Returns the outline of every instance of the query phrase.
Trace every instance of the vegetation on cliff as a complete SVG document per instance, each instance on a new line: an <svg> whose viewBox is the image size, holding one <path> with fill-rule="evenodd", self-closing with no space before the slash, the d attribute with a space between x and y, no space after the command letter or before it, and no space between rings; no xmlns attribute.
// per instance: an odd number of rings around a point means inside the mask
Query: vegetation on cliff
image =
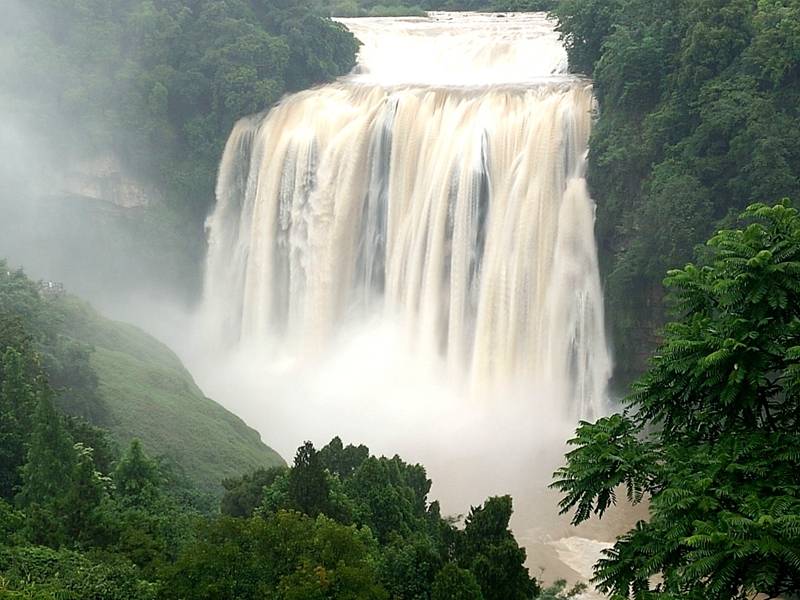
<svg viewBox="0 0 800 600"><path fill-rule="evenodd" d="M14 347L23 341L36 353L44 376L54 391L53 402L67 414L107 429L116 444L124 447L134 438L140 439L150 451L166 461L195 488L214 495L221 494L220 480L257 466L276 466L284 464L282 459L262 442L258 433L245 425L239 418L204 396L178 358L164 345L135 327L105 319L85 303L59 289L33 282L20 271L12 270L0 260L0 347Z"/></svg>
<svg viewBox="0 0 800 600"><path fill-rule="evenodd" d="M690 260L695 245L700 244L750 203L800 194L800 53L800 4L795 0L667 0L562 0L554 10L573 70L592 76L600 109L590 146L589 183L598 205L598 233L608 309L620 376L626 381L642 371L646 357L657 342L656 334L664 318L661 274L672 266Z"/></svg>
<svg viewBox="0 0 800 600"><path fill-rule="evenodd" d="M0 34L0 107L5 119L0 134L6 152L0 168L0 205L8 205L19 223L33 213L32 227L24 230L29 251L13 258L33 268L39 245L76 248L95 264L91 244L72 239L49 215L53 207L41 204L41 196L59 197L58 212L80 211L83 231L90 229L82 212L118 233L109 240L91 230L92 243L100 243L120 262L131 261L162 287L173 286L179 292L196 291L204 249L203 221L213 200L217 165L228 133L237 118L267 109L285 94L312 86L348 72L355 63L357 41L343 26L312 11L311 6L286 0L64 0L10 0L4 3ZM120 177L151 193L149 206L136 211L134 217L107 214L72 198L61 198L76 174L81 178L100 179L100 186L113 186ZM98 178L96 163L107 159L122 171ZM20 231L0 226L0 235L16 238ZM0 248L6 254L21 247L22 242ZM30 235L33 226L44 228L40 239ZM169 269L159 257L168 257Z"/></svg>
<svg viewBox="0 0 800 600"><path fill-rule="evenodd" d="M183 204L188 214L204 216L212 197L216 167L225 139L237 118L266 109L286 92L306 88L349 71L355 63L356 41L341 25L313 14L309 9L289 1L214 0L153 2L149 0L71 0L56 3L40 0L19 3L13 18L3 21L2 97L14 117L24 120L26 130L46 137L55 157L114 152L130 167L162 181L172 203Z"/></svg>

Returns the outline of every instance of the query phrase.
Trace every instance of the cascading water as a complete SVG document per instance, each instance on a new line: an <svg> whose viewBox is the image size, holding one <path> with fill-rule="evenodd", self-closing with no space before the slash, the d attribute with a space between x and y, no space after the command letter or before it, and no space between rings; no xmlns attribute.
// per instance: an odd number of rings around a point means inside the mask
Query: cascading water
<svg viewBox="0 0 800 600"><path fill-rule="evenodd" d="M430 19L356 19L343 21L363 43L356 73L333 84L290 96L268 112L237 122L227 144L219 171L216 209L208 220L209 246L205 290L205 313L218 337L230 344L266 344L298 353L311 353L331 342L341 324L379 313L403 323L415 348L440 353L455 381L467 381L473 393L484 394L508 385L545 386L573 414L588 418L601 412L610 371L594 235L594 208L583 177L594 96L588 83L565 74L565 54L547 18L534 14L505 16L434 13Z"/></svg>

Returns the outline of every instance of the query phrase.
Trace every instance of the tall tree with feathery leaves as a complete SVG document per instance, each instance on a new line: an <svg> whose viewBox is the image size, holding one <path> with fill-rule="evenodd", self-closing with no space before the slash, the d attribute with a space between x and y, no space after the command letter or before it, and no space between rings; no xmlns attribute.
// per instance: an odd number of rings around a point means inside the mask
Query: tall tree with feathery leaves
<svg viewBox="0 0 800 600"><path fill-rule="evenodd" d="M557 471L554 487L563 492L562 512L574 511L573 523L580 523L594 514L601 516L614 503L620 486L634 504L648 498L650 517L623 535L595 566L595 583L614 598L731 600L756 597L788 597L800 593L800 318L800 214L786 201L775 206L751 205L742 215L742 228L720 232L710 240L703 264L669 272L666 280L677 319L666 326L662 343L628 400L626 412L579 425L566 465Z"/></svg>

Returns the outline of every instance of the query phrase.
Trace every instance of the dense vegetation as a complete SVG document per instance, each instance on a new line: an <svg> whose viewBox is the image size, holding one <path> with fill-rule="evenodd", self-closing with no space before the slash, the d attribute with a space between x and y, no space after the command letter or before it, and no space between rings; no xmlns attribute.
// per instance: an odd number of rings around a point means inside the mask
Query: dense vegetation
<svg viewBox="0 0 800 600"><path fill-rule="evenodd" d="M334 599L423 599L522 600L536 597L569 598L582 589L565 590L563 582L543 592L524 565L526 555L508 528L513 506L509 496L488 499L484 505L472 508L461 529L440 515L438 504L427 499L431 484L423 467L399 459L371 456L366 446L344 446L338 438L318 452L309 442L299 448L292 468L264 468L226 481L221 516L197 503L197 490L179 486L135 439L121 456L106 431L62 414L56 407L57 394L48 382L37 332L27 330L25 320L5 314L0 323L0 599L132 600L225 598Z"/></svg>
<svg viewBox="0 0 800 600"><path fill-rule="evenodd" d="M283 461L276 453L262 443L258 434L239 419L203 395L177 357L165 346L135 327L103 318L88 305L63 292L31 281L20 271L13 271L0 260L0 346L10 345L6 335L24 336L37 355L50 386L58 392L52 398L58 408L71 416L84 419L109 431L116 443L125 446L136 437L198 489L218 496L221 492L220 479L260 465L271 466L283 465Z"/></svg>
<svg viewBox="0 0 800 600"><path fill-rule="evenodd" d="M88 169L98 160L114 160L128 176L157 190L151 218L136 217L156 230L156 253L182 253L181 268L195 274L204 250L202 224L213 198L216 168L227 135L236 119L271 107L284 93L306 88L350 71L355 62L356 40L343 26L313 13L310 6L286 0L68 0L12 0L4 4L0 32L0 104L5 120L0 137L35 157L35 164L18 165L14 160L0 166L1 199L16 205L32 202L22 191L43 175L52 178L44 193L56 194L62 176ZM148 253L148 242L135 244L137 252Z"/></svg>
<svg viewBox="0 0 800 600"><path fill-rule="evenodd" d="M743 215L738 229L721 231L711 239L700 263L670 272L666 282L676 317L664 330L664 339L644 376L635 385L624 412L581 425L554 486L565 493L561 506L565 513L575 508L574 523L579 523L595 513L602 516L623 489L632 503L648 500L650 516L621 537L595 567L596 582L614 598L740 600L757 597L800 598L800 330L800 214L786 202L775 206L753 205Z"/></svg>
<svg viewBox="0 0 800 600"><path fill-rule="evenodd" d="M644 358L655 348L650 364L626 400L623 413L580 425L554 487L565 493L561 506L579 523L610 508L623 492L632 503L648 502L650 516L623 535L595 566L596 583L613 598L718 599L800 597L800 422L800 217L787 201L771 208L757 203L737 217L742 208L762 199L797 195L800 190L800 102L800 3L795 0L562 0L555 9L572 68L593 77L601 111L590 144L590 184L598 205L598 232L610 320L623 382L644 371ZM695 252L698 263L670 272L662 288L661 275L669 266L686 262ZM665 307L671 307L673 318L663 329Z"/></svg>
<svg viewBox="0 0 800 600"><path fill-rule="evenodd" d="M357 47L354 37L337 23L317 17L296 2L244 0L179 0L155 2L148 0L72 0L57 3L37 0L25 2L16 19L3 20L3 93L10 97L27 100L14 111L28 120L28 128L56 141L54 152L64 155L113 151L129 166L162 180L178 199L192 204L190 211L204 215L211 197L217 161L234 120L269 107L287 91L299 90L351 70ZM64 119L70 121L66 138L52 135L63 130Z"/></svg>
<svg viewBox="0 0 800 600"><path fill-rule="evenodd" d="M573 69L593 77L600 106L599 119L591 140L589 177L592 192L598 203L598 232L609 314L621 377L626 381L644 368L644 359L656 344L656 333L663 320L661 273L690 259L694 248L751 202L784 197L797 197L800 190L800 51L800 2L793 0L561 0L555 10Z"/></svg>

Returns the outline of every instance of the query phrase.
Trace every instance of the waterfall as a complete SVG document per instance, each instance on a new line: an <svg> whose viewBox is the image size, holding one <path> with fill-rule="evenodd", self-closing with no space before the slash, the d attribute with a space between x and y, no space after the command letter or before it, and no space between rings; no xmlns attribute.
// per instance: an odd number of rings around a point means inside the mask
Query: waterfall
<svg viewBox="0 0 800 600"><path fill-rule="evenodd" d="M356 72L332 84L292 95L264 114L239 121L230 136L219 169L216 206L208 221L209 244L203 307L218 342L233 345L253 343L311 353L332 343L341 325L377 311L401 319L414 346L441 354L451 376L479 394L497 390L510 381L545 386L575 415L588 418L601 413L611 366L604 330L603 305L594 235L594 207L584 177L593 106L591 85L564 72L564 53L550 22L542 14L492 15L435 13L428 19L342 19L363 43Z"/></svg>

